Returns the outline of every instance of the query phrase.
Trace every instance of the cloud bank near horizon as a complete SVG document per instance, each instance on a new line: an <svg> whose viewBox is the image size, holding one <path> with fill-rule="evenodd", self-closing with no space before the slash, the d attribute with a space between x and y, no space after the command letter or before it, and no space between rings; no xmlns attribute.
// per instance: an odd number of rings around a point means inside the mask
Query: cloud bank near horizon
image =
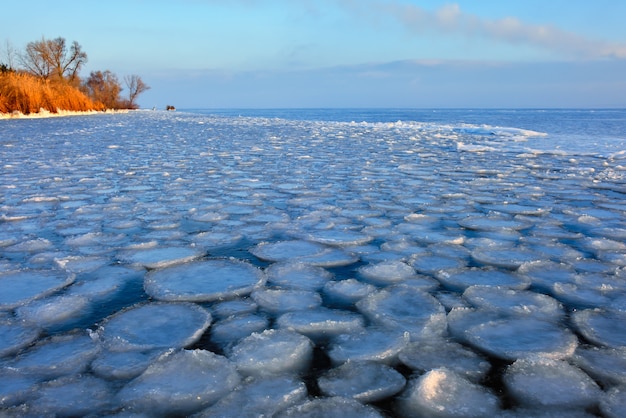
<svg viewBox="0 0 626 418"><path fill-rule="evenodd" d="M576 33L567 31L551 25L538 25L525 22L515 17L507 17L499 19L488 19L469 13L464 12L458 4L447 4L433 11L411 4L395 0L391 1L371 0L360 1L350 0L338 0L338 3L351 10L353 14L369 19L390 18L403 26L411 33L420 35L430 31L450 35L460 35L466 37L479 37L515 45L524 44L541 48L562 57L587 59L610 58L626 59L626 44L610 42L597 39L591 39Z"/></svg>

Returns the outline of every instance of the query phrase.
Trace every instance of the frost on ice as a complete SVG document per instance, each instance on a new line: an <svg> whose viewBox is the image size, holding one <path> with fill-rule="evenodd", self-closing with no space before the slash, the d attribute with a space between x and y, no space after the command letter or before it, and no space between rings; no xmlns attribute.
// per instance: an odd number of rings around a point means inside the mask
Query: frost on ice
<svg viewBox="0 0 626 418"><path fill-rule="evenodd" d="M240 372L244 375L260 376L304 372L310 365L313 353L313 344L310 339L293 331L269 329L260 333L254 333L242 340L230 350L228 356L235 364Z"/></svg>
<svg viewBox="0 0 626 418"><path fill-rule="evenodd" d="M482 417L495 415L499 409L499 399L487 389L468 380L454 372L444 368L439 368L430 371L410 381L408 387L400 396L398 401L400 414L407 417L418 416L449 417Z"/></svg>

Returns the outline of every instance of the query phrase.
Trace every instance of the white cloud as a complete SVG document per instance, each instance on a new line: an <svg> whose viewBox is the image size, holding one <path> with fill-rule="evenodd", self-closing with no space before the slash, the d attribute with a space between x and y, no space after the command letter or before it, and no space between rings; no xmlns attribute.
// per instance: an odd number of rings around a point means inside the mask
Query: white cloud
<svg viewBox="0 0 626 418"><path fill-rule="evenodd" d="M390 1L374 0L357 2L349 0L344 0L339 2L362 15L369 15L373 18L379 19L382 14L400 23L413 33L421 34L430 31L441 33L460 35L466 37L481 37L511 44L524 44L544 49L560 57L585 58L591 59L605 57L626 58L626 44L615 43L603 40L591 39L576 33L567 31L551 25L538 25L524 22L514 17L507 17L500 19L488 19L463 11L458 4L450 4L433 11L397 0Z"/></svg>

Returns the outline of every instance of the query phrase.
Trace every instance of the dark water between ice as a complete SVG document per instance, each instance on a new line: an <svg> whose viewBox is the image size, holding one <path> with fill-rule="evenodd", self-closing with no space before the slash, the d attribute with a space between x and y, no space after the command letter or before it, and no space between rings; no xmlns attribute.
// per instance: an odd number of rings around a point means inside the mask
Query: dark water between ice
<svg viewBox="0 0 626 418"><path fill-rule="evenodd" d="M626 376L626 110L424 110L302 109L298 110L197 110L0 121L0 408L9 415L192 415L214 416L340 414L351 416L383 415L494 416L623 416Z"/></svg>

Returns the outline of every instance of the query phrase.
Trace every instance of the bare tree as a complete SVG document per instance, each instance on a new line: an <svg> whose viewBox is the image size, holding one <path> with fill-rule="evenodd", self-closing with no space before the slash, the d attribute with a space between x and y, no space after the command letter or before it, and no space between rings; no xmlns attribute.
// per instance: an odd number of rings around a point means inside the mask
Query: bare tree
<svg viewBox="0 0 626 418"><path fill-rule="evenodd" d="M0 60L5 67L9 70L15 70L15 64L17 53L11 42L7 39L2 50L2 55Z"/></svg>
<svg viewBox="0 0 626 418"><path fill-rule="evenodd" d="M40 42L30 42L27 46L23 54L19 55L19 59L23 67L29 72L39 77L46 79L50 77L52 71L50 62L44 46L44 41Z"/></svg>
<svg viewBox="0 0 626 418"><path fill-rule="evenodd" d="M128 102L129 108L133 109L137 107L136 100L137 96L151 88L148 85L144 83L140 76L132 74L134 75L128 75L124 77L124 80L129 92Z"/></svg>
<svg viewBox="0 0 626 418"><path fill-rule="evenodd" d="M41 41L36 41L28 43L24 53L19 57L22 64L26 70L37 76L47 79L54 77L72 82L76 81L78 73L87 60L87 54L81 50L83 49L75 40L68 50L65 39L61 37L56 38L52 40L48 40L42 37Z"/></svg>
<svg viewBox="0 0 626 418"><path fill-rule="evenodd" d="M103 72L101 71L91 72L89 77L84 84L87 94L95 101L102 103L106 108L111 109L118 108L122 106L119 95L122 89L116 75L108 70Z"/></svg>

